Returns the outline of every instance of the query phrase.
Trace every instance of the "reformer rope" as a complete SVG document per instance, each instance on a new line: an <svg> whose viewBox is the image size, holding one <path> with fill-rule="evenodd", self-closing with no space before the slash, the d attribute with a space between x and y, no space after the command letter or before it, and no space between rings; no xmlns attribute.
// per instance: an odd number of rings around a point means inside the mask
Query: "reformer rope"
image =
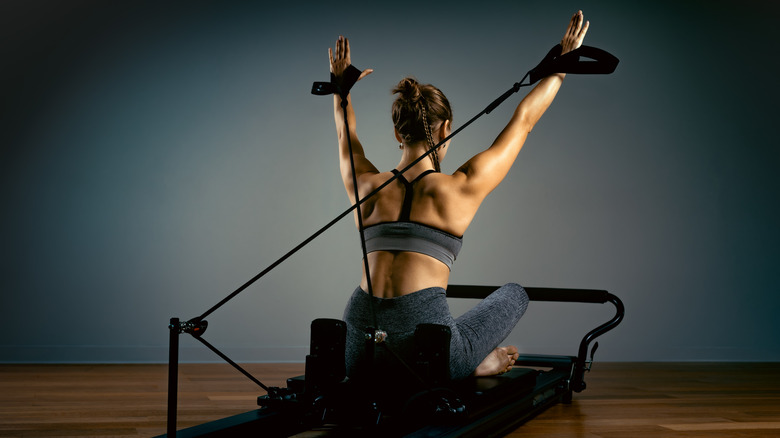
<svg viewBox="0 0 780 438"><path fill-rule="evenodd" d="M378 320L375 307L373 290L371 278L365 238L365 228L363 224L363 218L362 209L358 208L356 213L362 252L363 256L364 271L366 276L368 292L370 297L370 308L374 329L379 330ZM342 95L340 105L342 109L344 118L345 134L347 139L352 175L354 198L356 202L360 199L355 165L347 112L348 100L346 95Z"/></svg>

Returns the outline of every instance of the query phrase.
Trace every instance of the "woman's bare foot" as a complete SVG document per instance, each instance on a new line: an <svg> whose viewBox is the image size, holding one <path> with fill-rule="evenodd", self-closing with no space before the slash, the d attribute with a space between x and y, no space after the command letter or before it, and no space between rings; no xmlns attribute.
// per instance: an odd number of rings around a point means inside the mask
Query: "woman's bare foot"
<svg viewBox="0 0 780 438"><path fill-rule="evenodd" d="M515 362L519 355L517 347L513 346L507 346L505 347L498 347L491 352L480 364L474 372L474 376L488 376L502 374L511 370Z"/></svg>

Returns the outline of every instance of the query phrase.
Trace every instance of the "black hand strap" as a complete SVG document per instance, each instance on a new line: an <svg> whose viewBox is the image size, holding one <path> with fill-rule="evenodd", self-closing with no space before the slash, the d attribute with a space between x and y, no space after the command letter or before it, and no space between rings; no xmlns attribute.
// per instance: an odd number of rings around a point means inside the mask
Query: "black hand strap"
<svg viewBox="0 0 780 438"><path fill-rule="evenodd" d="M538 65L528 72L530 84L532 84L545 77L555 72L551 71L550 68L554 60L561 55L562 47L560 44L554 45Z"/></svg>
<svg viewBox="0 0 780 438"><path fill-rule="evenodd" d="M337 78L333 73L330 74L331 80L330 82L314 82L313 84L311 93L317 95L339 94L344 100L351 89L358 80L362 72L362 71L350 64L345 71L341 78Z"/></svg>
<svg viewBox="0 0 780 438"><path fill-rule="evenodd" d="M541 62L533 69L529 73L529 79L531 84L553 73L594 74L610 74L615 71L619 61L615 56L601 49L594 47L584 45L568 53L561 55L562 46L559 44L552 48ZM580 59L584 57L592 59L590 61L584 61Z"/></svg>

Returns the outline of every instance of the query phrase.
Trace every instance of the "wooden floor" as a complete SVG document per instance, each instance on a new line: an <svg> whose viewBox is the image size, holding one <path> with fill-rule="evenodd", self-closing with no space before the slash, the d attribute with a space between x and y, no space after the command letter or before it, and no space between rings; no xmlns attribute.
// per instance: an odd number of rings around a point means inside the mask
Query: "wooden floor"
<svg viewBox="0 0 780 438"><path fill-rule="evenodd" d="M587 378L588 388L575 396L572 405L555 405L508 436L528 438L575 437L581 438L622 437L780 437L780 364L745 363L596 363ZM0 437L149 437L165 433L167 389L167 365L0 365ZM225 364L193 365L181 365L178 427L183 428L255 409L260 388ZM303 373L303 364L252 364L245 367L268 386L284 386L285 378Z"/></svg>

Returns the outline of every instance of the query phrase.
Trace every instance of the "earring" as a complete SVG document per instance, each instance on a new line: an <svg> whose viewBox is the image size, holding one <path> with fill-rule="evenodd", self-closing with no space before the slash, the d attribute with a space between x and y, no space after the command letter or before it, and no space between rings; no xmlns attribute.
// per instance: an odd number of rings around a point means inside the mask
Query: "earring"
<svg viewBox="0 0 780 438"><path fill-rule="evenodd" d="M403 144L401 144L403 143L399 144L399 149L403 150Z"/></svg>

